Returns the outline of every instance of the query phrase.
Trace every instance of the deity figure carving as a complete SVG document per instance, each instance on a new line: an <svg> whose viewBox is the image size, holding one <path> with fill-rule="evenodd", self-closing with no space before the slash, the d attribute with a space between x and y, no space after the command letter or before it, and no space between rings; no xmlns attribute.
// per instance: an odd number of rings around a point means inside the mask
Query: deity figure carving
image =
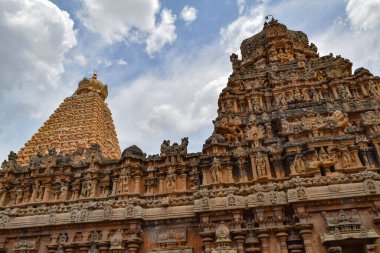
<svg viewBox="0 0 380 253"><path fill-rule="evenodd" d="M261 125L257 126L256 123L252 123L251 129L250 127L246 132L246 138L249 140L254 140L254 144L256 147L259 146L259 140L263 139L265 136L265 131L263 126Z"/></svg>
<svg viewBox="0 0 380 253"><path fill-rule="evenodd" d="M244 137L244 134L240 127L239 127L237 123L233 122L234 123L229 124L226 118L223 118L220 125L221 129L225 134L226 138L228 142L237 141L242 141Z"/></svg>
<svg viewBox="0 0 380 253"><path fill-rule="evenodd" d="M230 60L232 64L233 72L236 72L240 70L240 61L238 59L238 55L234 53L232 55L231 53Z"/></svg>
<svg viewBox="0 0 380 253"><path fill-rule="evenodd" d="M85 198L91 197L93 190L93 184L91 180L86 180L88 181L84 181L82 185L81 196Z"/></svg>
<svg viewBox="0 0 380 253"><path fill-rule="evenodd" d="M23 195L23 190L21 189L17 189L15 193L15 198L16 204L18 204L22 203Z"/></svg>
<svg viewBox="0 0 380 253"><path fill-rule="evenodd" d="M349 98L350 97L349 94L344 86L342 84L338 86L338 92L340 96L341 99L345 99L344 100Z"/></svg>
<svg viewBox="0 0 380 253"><path fill-rule="evenodd" d="M265 123L266 135L268 138L273 138L273 134L272 127L270 122L266 122L268 123Z"/></svg>
<svg viewBox="0 0 380 253"><path fill-rule="evenodd" d="M265 157L264 156L261 152L258 152L255 160L256 168L257 173L258 177L263 177L267 176L266 161Z"/></svg>
<svg viewBox="0 0 380 253"><path fill-rule="evenodd" d="M261 111L262 107L260 102L259 102L257 98L253 98L252 101L252 106L253 110L257 112L260 111Z"/></svg>
<svg viewBox="0 0 380 253"><path fill-rule="evenodd" d="M379 84L375 83L374 81L370 80L369 83L368 88L370 96L375 97L379 97L380 95L380 89Z"/></svg>
<svg viewBox="0 0 380 253"><path fill-rule="evenodd" d="M347 148L344 148L342 151L341 158L342 156L342 164L343 168L346 168L354 166L356 164L355 160L353 156Z"/></svg>
<svg viewBox="0 0 380 253"><path fill-rule="evenodd" d="M68 191L68 187L67 183L63 182L61 184L61 188L59 196L59 200L61 201L65 201L67 198Z"/></svg>
<svg viewBox="0 0 380 253"><path fill-rule="evenodd" d="M166 177L166 190L169 192L173 192L175 188L176 182L177 177L174 170L171 167L168 172L168 175Z"/></svg>
<svg viewBox="0 0 380 253"><path fill-rule="evenodd" d="M320 95L318 91L313 87L311 87L310 91L310 95L314 102L320 102Z"/></svg>
<svg viewBox="0 0 380 253"><path fill-rule="evenodd" d="M162 144L161 145L161 150L160 148L161 153L161 157L165 157L170 156L170 140L164 140Z"/></svg>
<svg viewBox="0 0 380 253"><path fill-rule="evenodd" d="M285 93L286 92L282 92L278 97L277 101L277 105L282 106L286 106L288 103L287 97Z"/></svg>
<svg viewBox="0 0 380 253"><path fill-rule="evenodd" d="M212 181L213 183L217 183L222 181L221 178L222 180L221 173L222 175L221 168L221 164L218 158L216 157L214 157L211 166L211 175Z"/></svg>
<svg viewBox="0 0 380 253"><path fill-rule="evenodd" d="M295 90L294 95L294 99L297 101L303 101L304 99L304 97L300 90L299 91L298 86Z"/></svg>
<svg viewBox="0 0 380 253"><path fill-rule="evenodd" d="M349 125L349 121L347 116L341 111L339 110L335 110L333 114L329 119L333 121L336 125L337 127L344 128Z"/></svg>
<svg viewBox="0 0 380 253"><path fill-rule="evenodd" d="M129 188L128 189L129 185L130 177L129 173L125 172L120 176L119 180L120 192L123 193L127 193Z"/></svg>
<svg viewBox="0 0 380 253"><path fill-rule="evenodd" d="M303 155L296 155L296 157L292 165L292 169L297 173L304 173L306 170L306 168L304 160L302 156Z"/></svg>

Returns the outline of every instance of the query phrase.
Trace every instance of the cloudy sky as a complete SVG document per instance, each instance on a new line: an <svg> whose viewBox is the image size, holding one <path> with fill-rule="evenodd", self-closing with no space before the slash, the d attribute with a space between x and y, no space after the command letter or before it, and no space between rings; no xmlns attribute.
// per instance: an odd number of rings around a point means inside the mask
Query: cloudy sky
<svg viewBox="0 0 380 253"><path fill-rule="evenodd" d="M380 44L380 0L288 0L284 1L214 0L175 1L163 0L82 0L78 1L18 0L0 0L0 159L5 159L10 150L18 151L31 137L60 103L74 92L79 81L85 76L89 76L96 70L100 79L109 85L109 96L107 102L112 111L120 144L122 150L133 144L140 146L148 154L158 153L163 139L179 142L181 137L188 136L190 141L189 148L193 152L201 151L202 144L212 131L212 121L216 116L218 94L224 86L231 70L229 55L234 52L238 53L241 41L262 29L265 15L271 14L290 29L304 31L318 47L321 55L332 53L348 58L354 63L354 69L362 66L379 76Z"/></svg>

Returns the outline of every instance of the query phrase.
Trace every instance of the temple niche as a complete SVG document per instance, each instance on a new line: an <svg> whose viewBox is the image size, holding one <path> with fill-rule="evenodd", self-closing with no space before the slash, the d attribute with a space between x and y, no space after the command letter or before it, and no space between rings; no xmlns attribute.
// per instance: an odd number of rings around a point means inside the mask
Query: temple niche
<svg viewBox="0 0 380 253"><path fill-rule="evenodd" d="M219 96L217 116L213 122L214 128L211 135L205 142L201 152L193 153L188 151L189 138L185 137L178 141L164 140L160 147L160 154L148 155L135 145L120 150L110 111L105 102L109 88L94 76L80 81L74 94L65 100L38 131L18 153L11 152L0 168L0 252L34 252L65 253L69 252L160 253L239 253L250 252L265 253L368 252L379 253L380 215L380 79L362 67L352 72L352 64L348 59L332 55L320 56L317 48L303 32L291 30L272 18L259 33L243 41L241 45L241 58L236 53L230 56L232 71L227 84Z"/></svg>

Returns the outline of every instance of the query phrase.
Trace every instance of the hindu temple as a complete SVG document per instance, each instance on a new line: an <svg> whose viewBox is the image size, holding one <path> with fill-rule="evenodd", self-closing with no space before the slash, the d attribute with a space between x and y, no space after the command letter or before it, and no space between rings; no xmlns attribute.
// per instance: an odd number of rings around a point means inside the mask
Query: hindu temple
<svg viewBox="0 0 380 253"><path fill-rule="evenodd" d="M264 24L263 30L241 43L241 56L231 54L232 72L218 99L217 117L213 121L213 131L200 152L194 153L188 152L189 139L185 137L178 143L164 140L160 148L160 154L146 155L136 144L121 151L111 113L106 102L108 87L95 76L82 79L73 95L65 99L38 131L17 153L12 152L2 164L0 172L0 252L36 253L304 253L380 253L380 78L364 68L352 69L352 62L338 55L320 56L317 48L303 32L290 30L273 18Z"/></svg>

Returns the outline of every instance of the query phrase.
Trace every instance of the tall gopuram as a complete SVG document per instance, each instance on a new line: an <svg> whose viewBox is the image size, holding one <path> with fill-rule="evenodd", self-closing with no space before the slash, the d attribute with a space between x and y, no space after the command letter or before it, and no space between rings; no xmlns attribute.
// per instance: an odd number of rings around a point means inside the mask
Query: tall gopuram
<svg viewBox="0 0 380 253"><path fill-rule="evenodd" d="M164 140L159 155L147 155L135 145L127 148L121 154L109 109L104 101L107 95L107 87L94 77L81 81L76 92L63 103L18 154L12 152L3 164L0 173L0 252L83 253L274 253L380 253L380 219L380 79L362 67L352 72L352 62L339 56L328 55L320 57L314 44L310 43L304 33L292 30L272 19L259 33L243 41L241 47L241 60L235 53L230 56L233 71L218 100L218 115L214 122L214 130L199 153L187 153L188 138L183 138L179 144Z"/></svg>

